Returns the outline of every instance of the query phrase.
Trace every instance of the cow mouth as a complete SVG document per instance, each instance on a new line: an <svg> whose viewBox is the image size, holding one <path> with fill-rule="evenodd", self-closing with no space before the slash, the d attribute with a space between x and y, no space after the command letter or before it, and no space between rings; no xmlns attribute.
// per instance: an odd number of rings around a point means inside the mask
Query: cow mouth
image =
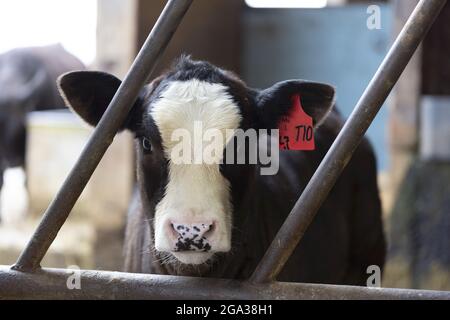
<svg viewBox="0 0 450 320"><path fill-rule="evenodd" d="M180 262L184 264L196 265L200 265L206 263L211 257L212 259L213 253L211 252L187 251L184 251L182 252L171 252L172 255Z"/></svg>

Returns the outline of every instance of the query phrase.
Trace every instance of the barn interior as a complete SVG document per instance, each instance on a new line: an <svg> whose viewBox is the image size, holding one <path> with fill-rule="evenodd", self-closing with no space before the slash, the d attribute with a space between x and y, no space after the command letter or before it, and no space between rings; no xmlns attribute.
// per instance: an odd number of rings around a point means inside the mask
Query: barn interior
<svg viewBox="0 0 450 320"><path fill-rule="evenodd" d="M284 79L301 78L330 83L336 87L338 106L345 117L349 115L418 1L414 0L369 1L343 0L300 0L296 1L246 0L195 0L175 34L153 73L154 78L169 67L174 59L185 53L235 72L251 87L264 88ZM382 287L444 290L450 290L450 62L450 4L448 2L366 134L375 149L378 168L378 182L383 205L383 216L388 244L388 256L382 279ZM17 47L36 46L60 43L93 70L103 70L123 79L167 1L161 0L64 0L42 0L31 5L27 0L5 0L0 3L0 54ZM27 117L26 182L6 170L0 201L0 265L14 264L46 209L66 177L93 131L70 112L50 111L30 112ZM135 180L134 173L133 136L125 131L116 137L42 263L46 267L91 269L121 271L123 267L122 249L126 215ZM26 215L11 216L7 203L26 202Z"/></svg>

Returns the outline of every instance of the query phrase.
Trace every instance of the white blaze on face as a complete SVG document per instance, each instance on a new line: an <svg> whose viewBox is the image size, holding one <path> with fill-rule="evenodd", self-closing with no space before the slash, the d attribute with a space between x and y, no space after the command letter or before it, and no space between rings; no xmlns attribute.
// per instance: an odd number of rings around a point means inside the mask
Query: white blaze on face
<svg viewBox="0 0 450 320"><path fill-rule="evenodd" d="M26 187L26 176L23 168L18 167L16 168L9 168L4 171L4 182L3 187L0 193L0 210L1 220L3 224L16 224L21 222L26 217L28 206L28 195Z"/></svg>
<svg viewBox="0 0 450 320"><path fill-rule="evenodd" d="M203 82L198 80L189 81L175 81L169 84L158 100L154 103L151 114L159 130L166 156L169 160L169 175L164 197L156 207L155 218L155 246L158 251L174 251L174 241L167 229L168 222L193 224L194 223L213 222L215 226L214 235L208 240L212 250L208 253L200 252L172 252L174 256L183 263L201 264L210 257L213 252L224 252L229 251L231 244L231 222L232 210L230 200L230 186L228 180L219 172L219 163L209 164L181 163L174 161L172 151L180 142L172 139L174 130L183 129L191 134L190 150L192 158L200 156L204 149L209 144L204 143L202 148L194 147L194 133L196 124L201 124L203 132L212 129L222 131L224 138L226 129L238 129L241 119L240 110L227 92L226 87L220 84ZM225 138L220 141L223 150L227 142Z"/></svg>

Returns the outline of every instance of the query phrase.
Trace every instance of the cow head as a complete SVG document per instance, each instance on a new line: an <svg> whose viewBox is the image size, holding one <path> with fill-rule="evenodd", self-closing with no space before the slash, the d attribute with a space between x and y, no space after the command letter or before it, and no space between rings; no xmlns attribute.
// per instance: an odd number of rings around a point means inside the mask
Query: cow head
<svg viewBox="0 0 450 320"><path fill-rule="evenodd" d="M304 109L318 124L331 108L333 103L334 89L328 85L297 80L281 82L268 89L260 91L249 88L233 74L218 68L206 62L196 61L183 57L167 72L142 89L123 127L133 132L136 138L137 158L137 172L143 205L151 225L154 247L159 252L169 253L184 264L203 264L217 252L228 252L231 247L232 225L240 197L247 181L248 166L230 163L222 159L232 136L225 134L227 130L245 129L276 128L280 118L289 112L292 96L300 92ZM59 79L59 87L68 105L88 123L96 126L121 83L116 77L102 72L75 72L66 74ZM195 141L191 140L181 148L179 142L184 133L195 137L196 126L201 126L204 133L209 129L216 133L223 133L223 139L215 139L216 158L221 161L216 163L180 162L177 157L189 154L190 160L205 149L195 145Z"/></svg>

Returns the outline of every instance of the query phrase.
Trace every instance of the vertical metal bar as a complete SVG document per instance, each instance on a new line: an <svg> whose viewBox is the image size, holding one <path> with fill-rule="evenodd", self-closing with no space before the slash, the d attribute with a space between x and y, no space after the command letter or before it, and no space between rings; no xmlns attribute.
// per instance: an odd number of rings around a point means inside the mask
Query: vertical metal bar
<svg viewBox="0 0 450 320"><path fill-rule="evenodd" d="M323 202L351 157L366 131L411 58L416 49L445 4L447 0L421 0L410 17L376 73L360 99L351 115L290 213L259 264L249 281L260 282L271 281L275 279L296 247Z"/></svg>
<svg viewBox="0 0 450 320"><path fill-rule="evenodd" d="M17 270L33 270L39 267L41 261L66 219L104 154L111 143L120 126L125 120L141 89L156 65L158 60L191 4L193 0L169 0L122 83L101 120L64 183L45 213L38 227L13 268Z"/></svg>

